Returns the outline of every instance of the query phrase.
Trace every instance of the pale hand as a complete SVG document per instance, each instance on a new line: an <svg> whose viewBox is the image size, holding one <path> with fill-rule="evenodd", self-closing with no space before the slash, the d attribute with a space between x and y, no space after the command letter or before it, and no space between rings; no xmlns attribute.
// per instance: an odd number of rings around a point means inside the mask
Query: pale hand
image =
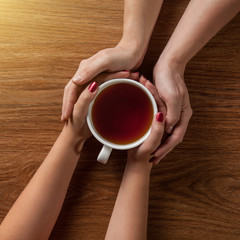
<svg viewBox="0 0 240 240"><path fill-rule="evenodd" d="M189 121L192 115L192 109L190 103L188 91L183 78L184 72L184 68L179 68L166 63L157 63L154 69L154 80L159 96L165 104L166 108L166 123L165 130L169 135L163 143L159 147L154 154L154 163L157 163L163 158L177 145L182 142L184 136L188 126Z"/></svg>
<svg viewBox="0 0 240 240"><path fill-rule="evenodd" d="M81 90L81 85L88 82L93 80L96 76L103 72L113 72L127 70L133 70L139 67L142 61L143 57L141 53L128 47L123 44L119 43L116 47L102 50L91 57L80 62L78 69L73 77L66 86L64 92L62 110L62 115L61 120L67 120L71 116L73 109L74 104L77 100L78 95ZM127 78L127 77L134 78L136 76L128 76L130 75L129 71L123 72L120 77Z"/></svg>

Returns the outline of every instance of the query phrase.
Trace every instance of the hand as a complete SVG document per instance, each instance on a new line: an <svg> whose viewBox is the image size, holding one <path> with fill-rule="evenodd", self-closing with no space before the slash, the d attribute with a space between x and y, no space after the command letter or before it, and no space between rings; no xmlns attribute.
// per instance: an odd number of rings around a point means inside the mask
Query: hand
<svg viewBox="0 0 240 240"><path fill-rule="evenodd" d="M162 112L158 112L160 113L157 113L152 123L150 135L148 137L140 146L133 149L128 150L128 165L132 165L145 168L145 169L150 168L150 170L152 166L152 162L153 154L158 147L161 143L161 141L164 131L164 117Z"/></svg>
<svg viewBox="0 0 240 240"><path fill-rule="evenodd" d="M70 134L72 138L76 140L76 142L80 144L81 145L84 143L87 138L91 136L91 134L86 122L86 117L88 110L89 105L97 94L98 86L97 82L93 82L87 86L79 96L78 99L73 108L73 113L71 117L67 120L65 124L65 128Z"/></svg>
<svg viewBox="0 0 240 240"><path fill-rule="evenodd" d="M70 117L72 113L73 107L77 99L78 94L81 88L76 86L81 85L90 81L99 74L106 71L111 72L126 70L132 70L139 67L143 59L143 55L142 51L133 49L134 48L120 42L116 47L112 48L105 49L97 53L91 57L81 62L77 71L73 77L66 86L64 90L63 104L62 109L62 114L61 121L66 120ZM121 77L129 77L129 71L126 71Z"/></svg>
<svg viewBox="0 0 240 240"><path fill-rule="evenodd" d="M87 113L89 105L96 95L98 87L98 83L94 82L93 83L86 86L86 87L79 96L75 104L73 104L73 111L72 115L66 122L66 126L69 130L67 131L70 131L72 136L76 139L80 139L84 141L91 135L85 120ZM99 82L103 82L109 80L109 79L120 78L126 76L126 72L118 72L116 73L108 74L99 79L98 78ZM69 83L76 92L77 97L79 93L79 91L78 86L71 82ZM139 74L133 73L134 74L127 73L127 75L134 79L137 79L138 75Z"/></svg>
<svg viewBox="0 0 240 240"><path fill-rule="evenodd" d="M154 163L157 163L163 158L177 145L182 142L184 136L190 119L192 115L192 109L190 103L188 91L183 78L184 72L184 68L172 65L166 62L162 63L158 62L154 69L154 81L160 97L164 102L167 108L166 123L165 127L166 131L169 135L167 138L155 152L154 155Z"/></svg>

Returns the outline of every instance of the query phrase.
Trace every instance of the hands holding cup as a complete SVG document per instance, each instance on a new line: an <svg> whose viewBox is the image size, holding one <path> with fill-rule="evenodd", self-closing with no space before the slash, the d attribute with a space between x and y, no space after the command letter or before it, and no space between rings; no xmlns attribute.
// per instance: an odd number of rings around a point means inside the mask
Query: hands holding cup
<svg viewBox="0 0 240 240"><path fill-rule="evenodd" d="M124 79L115 79L104 83L99 88L98 94L95 99L90 105L87 120L90 130L97 140L101 142L104 145L98 157L98 161L102 163L106 163L113 148L115 149L124 150L133 148L143 143L148 136L151 130L151 126L154 116L157 112L157 105L150 91L143 85L134 80Z"/></svg>
<svg viewBox="0 0 240 240"><path fill-rule="evenodd" d="M80 95L74 107L72 116L67 125L72 128L72 132L78 135L85 140L90 134L89 129L97 140L104 145L98 157L98 161L102 163L106 163L113 148L123 150L131 149L129 152L129 161L135 162L137 158L147 163L153 155L152 154L160 143L164 130L163 123L163 113L157 113L157 105L153 96L149 90L142 84L136 81L122 78L117 78L104 83L98 88L96 81L89 85ZM88 130L85 120L86 114L87 115ZM118 73L116 77L122 75Z"/></svg>

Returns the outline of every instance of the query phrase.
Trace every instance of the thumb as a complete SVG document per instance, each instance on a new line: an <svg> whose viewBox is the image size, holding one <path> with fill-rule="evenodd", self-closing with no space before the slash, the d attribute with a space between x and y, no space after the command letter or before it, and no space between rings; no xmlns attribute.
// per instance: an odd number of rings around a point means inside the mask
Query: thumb
<svg viewBox="0 0 240 240"><path fill-rule="evenodd" d="M160 144L164 131L164 117L162 112L158 112L160 113L157 113L155 119L154 119L152 124L151 131L148 137L145 141L140 147L142 153L150 155L155 151Z"/></svg>
<svg viewBox="0 0 240 240"><path fill-rule="evenodd" d="M88 87L84 89L84 90L80 95L75 105L74 106L73 114L73 118L85 118L85 117L87 114L89 105L92 101L96 95L97 93L98 85L96 82L92 82Z"/></svg>
<svg viewBox="0 0 240 240"><path fill-rule="evenodd" d="M181 107L182 101L179 99L171 99L170 101L166 102L167 108L166 125L166 132L169 134L171 134L174 127L176 125L180 118L181 111Z"/></svg>

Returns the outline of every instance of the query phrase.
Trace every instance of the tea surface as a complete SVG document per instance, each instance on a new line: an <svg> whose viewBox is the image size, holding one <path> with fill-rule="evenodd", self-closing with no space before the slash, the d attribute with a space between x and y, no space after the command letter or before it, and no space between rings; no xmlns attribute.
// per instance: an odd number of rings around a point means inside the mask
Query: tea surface
<svg viewBox="0 0 240 240"><path fill-rule="evenodd" d="M148 130L151 125L153 117L153 108L151 102L148 97L141 89L134 85L126 83L120 83L110 86L102 91L96 98L93 106L92 113L92 118L95 128L102 137L109 141L113 143L120 144L128 144L137 140L141 138Z"/></svg>

